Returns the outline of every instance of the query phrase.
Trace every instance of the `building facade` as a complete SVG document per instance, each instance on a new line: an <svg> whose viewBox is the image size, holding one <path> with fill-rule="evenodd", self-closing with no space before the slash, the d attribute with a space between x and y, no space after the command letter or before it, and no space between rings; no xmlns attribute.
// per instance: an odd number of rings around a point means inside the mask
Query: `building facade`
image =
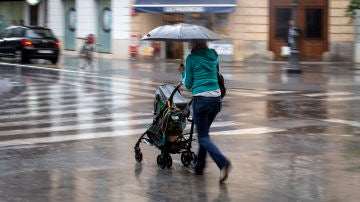
<svg viewBox="0 0 360 202"><path fill-rule="evenodd" d="M18 25L22 24L29 25L42 25L42 26L46 25L47 13L46 5L47 1L43 0L38 2L35 0L0 0L0 30L1 30L8 26L13 25ZM35 1L35 4L31 3Z"/></svg>
<svg viewBox="0 0 360 202"><path fill-rule="evenodd" d="M212 4L221 3L236 4L235 9L227 13L222 13L214 10L206 12L200 9L194 13L216 21L210 21L211 29L217 32L223 37L231 40L233 47L232 61L255 60L287 60L280 56L281 46L286 45L286 40L288 25L292 12L293 3L297 1L297 23L302 33L298 39L298 43L301 61L352 61L353 57L353 26L350 21L349 17L345 16L345 11L350 0L256 0L250 1L246 0L222 1L208 1L202 6L211 8ZM190 1L188 0L176 1L176 6L174 1L160 0L151 1L143 0L137 0L133 2L134 7L139 13L132 17L132 33L143 33L157 26L164 24L170 24L167 18L176 18L175 15L183 15L174 22L188 22L187 16L195 14L193 13L185 13L186 9L191 12L191 5L195 9L202 1ZM224 26L219 29L216 23L218 14L223 14L223 21L218 24ZM185 5L187 6L185 10L179 13L175 6L180 8ZM158 10L152 9L155 5L163 8ZM153 6L145 4L153 1ZM148 10L143 9L147 6Z"/></svg>
<svg viewBox="0 0 360 202"><path fill-rule="evenodd" d="M128 49L130 37L130 1L98 0L48 0L48 11L50 14L48 20L48 26L54 30L57 36L62 39L64 52L66 54L77 54L83 43L83 39L89 34L95 34L96 42L98 52L102 53L103 57L127 59L129 57L129 53Z"/></svg>
<svg viewBox="0 0 360 202"><path fill-rule="evenodd" d="M288 22L292 13L293 2L297 2L297 23L302 33L298 39L301 61L353 61L354 39L354 29L349 17L345 17L345 11L350 0L213 0L204 1L200 0L124 0L120 1L114 0L41 0L35 5L30 5L26 0L0 0L0 28L8 27L15 19L19 24L21 19L25 24L47 26L52 29L62 42L63 53L76 55L83 42L81 38L85 37L89 34L95 34L99 52L105 57L127 59L133 56L128 49L131 45L146 47L154 45L140 41L141 36L157 26L183 22L204 25L217 33L225 39L215 46L223 48L227 60L235 61L254 60L288 60L280 56L281 46L286 44ZM165 59L183 58L186 51L183 43L167 42L157 44L158 57Z"/></svg>

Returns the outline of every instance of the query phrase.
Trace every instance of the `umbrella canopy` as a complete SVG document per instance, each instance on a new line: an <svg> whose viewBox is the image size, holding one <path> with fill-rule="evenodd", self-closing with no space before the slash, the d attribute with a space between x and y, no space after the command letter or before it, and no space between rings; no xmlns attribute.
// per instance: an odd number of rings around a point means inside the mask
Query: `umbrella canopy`
<svg viewBox="0 0 360 202"><path fill-rule="evenodd" d="M217 34L210 30L202 26L198 25L194 25L190 24L180 23L181 24L170 25L166 25L160 26L152 30L142 38L142 40L146 40L167 41L184 41L197 40L195 39L201 40L205 40L210 41L219 40L221 39Z"/></svg>

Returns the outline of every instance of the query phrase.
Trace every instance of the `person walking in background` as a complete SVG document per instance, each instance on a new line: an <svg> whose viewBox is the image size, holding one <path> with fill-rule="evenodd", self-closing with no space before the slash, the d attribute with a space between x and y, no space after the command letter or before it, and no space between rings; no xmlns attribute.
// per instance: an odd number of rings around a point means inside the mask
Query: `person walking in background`
<svg viewBox="0 0 360 202"><path fill-rule="evenodd" d="M220 177L219 182L222 183L226 180L231 169L231 163L221 152L215 144L211 141L209 134L210 127L216 116L220 111L222 106L221 95L217 79L217 68L218 58L215 52L207 47L207 44L205 40L192 40L190 43L192 49L190 54L186 57L185 67L181 64L179 68L182 78L184 84L187 89L191 89L193 97L193 120L196 126L199 146L197 161L191 169L198 175L202 175L206 164L206 157L208 152L220 170Z"/></svg>
<svg viewBox="0 0 360 202"><path fill-rule="evenodd" d="M289 27L287 35L287 40L286 38L288 46L292 48L296 48L295 39L296 37L300 36L301 32L301 30L300 29L296 27L295 22L294 20L289 20Z"/></svg>

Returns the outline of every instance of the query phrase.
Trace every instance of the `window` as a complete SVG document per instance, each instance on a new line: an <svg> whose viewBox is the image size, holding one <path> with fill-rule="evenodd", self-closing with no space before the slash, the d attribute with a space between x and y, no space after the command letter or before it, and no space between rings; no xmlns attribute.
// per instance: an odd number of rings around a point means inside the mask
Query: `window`
<svg viewBox="0 0 360 202"><path fill-rule="evenodd" d="M291 8L276 8L276 19L275 27L276 25L275 32L275 37L278 39L286 39L289 26L289 22L291 15Z"/></svg>
<svg viewBox="0 0 360 202"><path fill-rule="evenodd" d="M24 35L24 29L22 28L16 28L14 29L13 29L11 38L12 37L23 37Z"/></svg>
<svg viewBox="0 0 360 202"><path fill-rule="evenodd" d="M216 13L215 16L215 23L212 23L215 25L215 29L213 30L222 35L228 35L229 33L229 19L228 21L229 16L228 13Z"/></svg>
<svg viewBox="0 0 360 202"><path fill-rule="evenodd" d="M26 31L26 35L31 38L54 38L54 36L50 30L44 29L29 29Z"/></svg>
<svg viewBox="0 0 360 202"><path fill-rule="evenodd" d="M1 34L1 38L5 38L9 37L10 33L10 30L9 29L5 29Z"/></svg>
<svg viewBox="0 0 360 202"><path fill-rule="evenodd" d="M76 29L77 14L75 9L74 8L70 8L72 9L69 9L67 16L68 29L71 31L75 31Z"/></svg>
<svg viewBox="0 0 360 202"><path fill-rule="evenodd" d="M306 32L305 37L311 39L320 39L322 38L323 22L323 17L322 9L316 8L309 8L307 9L306 10Z"/></svg>
<svg viewBox="0 0 360 202"><path fill-rule="evenodd" d="M185 22L190 24L194 24L203 26L211 30L213 29L211 19L211 14L207 13L188 13L190 14L185 14Z"/></svg>
<svg viewBox="0 0 360 202"><path fill-rule="evenodd" d="M102 14L102 27L104 32L110 32L112 27L112 12L110 8L107 7L103 9Z"/></svg>
<svg viewBox="0 0 360 202"><path fill-rule="evenodd" d="M11 29L8 29L4 30L4 31L2 35L5 39L6 38L12 37L13 33Z"/></svg>

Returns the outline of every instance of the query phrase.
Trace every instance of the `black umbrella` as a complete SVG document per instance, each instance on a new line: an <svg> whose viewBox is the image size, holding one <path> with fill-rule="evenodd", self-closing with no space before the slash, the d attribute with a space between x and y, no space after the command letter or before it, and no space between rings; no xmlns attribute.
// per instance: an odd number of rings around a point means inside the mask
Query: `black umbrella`
<svg viewBox="0 0 360 202"><path fill-rule="evenodd" d="M213 41L222 39L217 35L217 34L210 30L202 26L198 25L194 25L190 24L180 23L181 24L167 25L160 26L152 30L142 38L142 40L146 40L167 41L184 41L197 40L195 39L202 40Z"/></svg>

